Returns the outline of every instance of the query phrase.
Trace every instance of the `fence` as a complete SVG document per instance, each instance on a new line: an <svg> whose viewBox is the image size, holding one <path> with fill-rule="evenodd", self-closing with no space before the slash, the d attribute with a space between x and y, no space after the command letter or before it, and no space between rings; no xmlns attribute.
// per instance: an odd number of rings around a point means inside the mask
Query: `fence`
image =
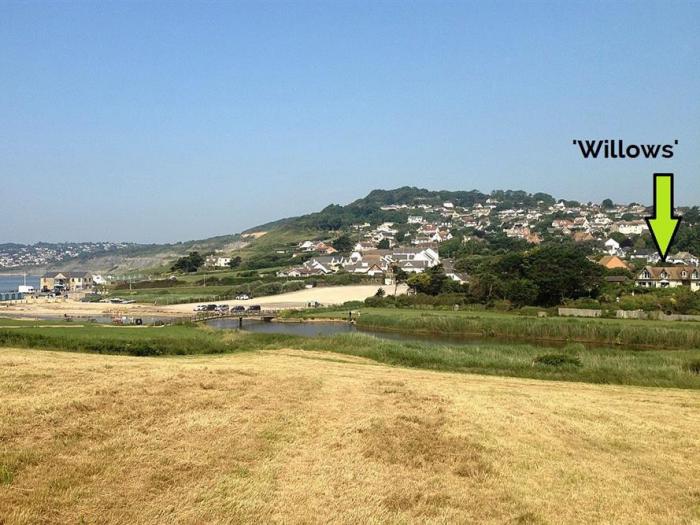
<svg viewBox="0 0 700 525"><path fill-rule="evenodd" d="M559 307L558 310L558 315L564 317L602 317L602 310L590 309L573 308L569 308Z"/></svg>

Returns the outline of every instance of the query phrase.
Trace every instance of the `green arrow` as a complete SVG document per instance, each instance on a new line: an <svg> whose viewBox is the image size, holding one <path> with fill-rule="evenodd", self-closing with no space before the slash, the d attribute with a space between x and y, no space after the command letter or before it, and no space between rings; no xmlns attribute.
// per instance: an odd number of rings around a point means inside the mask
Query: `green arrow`
<svg viewBox="0 0 700 525"><path fill-rule="evenodd" d="M645 218L648 225L662 261L665 261L669 248L678 229L681 219L673 214L673 173L656 173L654 176L654 216Z"/></svg>

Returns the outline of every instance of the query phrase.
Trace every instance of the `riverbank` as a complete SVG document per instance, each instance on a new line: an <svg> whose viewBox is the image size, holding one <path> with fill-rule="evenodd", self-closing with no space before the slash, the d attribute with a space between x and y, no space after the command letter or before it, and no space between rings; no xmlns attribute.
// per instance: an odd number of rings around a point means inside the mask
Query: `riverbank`
<svg viewBox="0 0 700 525"><path fill-rule="evenodd" d="M365 358L380 363L403 367L455 372L564 381L694 389L700 389L700 351L691 349L634 351L622 349L585 348L581 345L570 345L560 349L545 348L534 344L485 342L468 344L436 344L387 340L357 333L320 337L306 337L277 334L248 333L230 330L217 330L201 326L117 327L95 325L82 327L57 326L50 329L28 326L13 328L0 328L0 347L17 347L150 357L184 355L225 354L286 348L327 352L330 360L334 354Z"/></svg>
<svg viewBox="0 0 700 525"><path fill-rule="evenodd" d="M548 341L564 343L575 342L604 346L646 349L700 349L700 323L676 321L661 321L618 319L593 319L525 316L501 312L477 311L460 311L372 308L362 308L355 312L354 317L359 328L392 331L410 334L432 334L471 337L494 338L505 338L517 341ZM326 309L321 311L308 310L285 313L288 318L329 319L346 319L349 313L343 309Z"/></svg>

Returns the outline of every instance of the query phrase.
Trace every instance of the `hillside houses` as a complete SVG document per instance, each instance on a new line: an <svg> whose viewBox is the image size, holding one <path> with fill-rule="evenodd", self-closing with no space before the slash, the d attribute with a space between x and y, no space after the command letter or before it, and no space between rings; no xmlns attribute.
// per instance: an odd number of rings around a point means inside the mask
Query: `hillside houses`
<svg viewBox="0 0 700 525"><path fill-rule="evenodd" d="M606 255L604 266L618 268L635 268L642 264L659 264L658 252L649 246L648 229L644 217L650 212L647 207L636 204L618 204L604 207L598 204L567 201L511 201L519 204L506 205L506 200L489 197L467 206L456 200L388 204L381 206L381 211L390 212L373 222L358 222L348 227L353 243L352 253L342 260L329 265L328 261L318 257L336 254L328 241L310 240L299 244L299 251L319 256L296 268L296 273L312 272L331 273L342 271L350 273L375 274L390 271L392 263L409 272L422 272L433 262L399 257L397 253L404 247L409 247L422 254L431 249L437 255L439 245L455 238L468 239L478 238L488 240L489 236L498 233L536 245L550 239L568 238L577 243L588 244L593 251L592 260L598 261ZM667 263L681 265L698 265L698 258L691 253L682 253L677 256L669 256Z"/></svg>
<svg viewBox="0 0 700 525"><path fill-rule="evenodd" d="M362 251L355 251L347 257L337 255L312 257L300 266L277 272L278 277L304 277L342 272L372 276L382 275L390 272L393 267L397 267L408 273L419 273L440 263L440 259L437 251L430 247L399 247L388 250L370 249Z"/></svg>

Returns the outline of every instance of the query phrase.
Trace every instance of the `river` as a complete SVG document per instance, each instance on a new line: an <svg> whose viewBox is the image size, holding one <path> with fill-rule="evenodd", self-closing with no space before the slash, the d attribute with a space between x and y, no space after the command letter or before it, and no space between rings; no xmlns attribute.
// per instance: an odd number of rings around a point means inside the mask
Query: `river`
<svg viewBox="0 0 700 525"><path fill-rule="evenodd" d="M496 337L462 336L431 334L411 334L360 328L355 325L344 322L267 322L248 319L244 319L242 329L249 332L294 335L310 337L319 336L329 336L346 333L358 333L370 335L383 339L407 342L417 342L439 344L464 345L482 344L486 342L506 344L531 344L544 347L561 348L567 342L553 341L527 341ZM224 318L207 321L207 325L219 329L239 329L239 320L234 318Z"/></svg>

